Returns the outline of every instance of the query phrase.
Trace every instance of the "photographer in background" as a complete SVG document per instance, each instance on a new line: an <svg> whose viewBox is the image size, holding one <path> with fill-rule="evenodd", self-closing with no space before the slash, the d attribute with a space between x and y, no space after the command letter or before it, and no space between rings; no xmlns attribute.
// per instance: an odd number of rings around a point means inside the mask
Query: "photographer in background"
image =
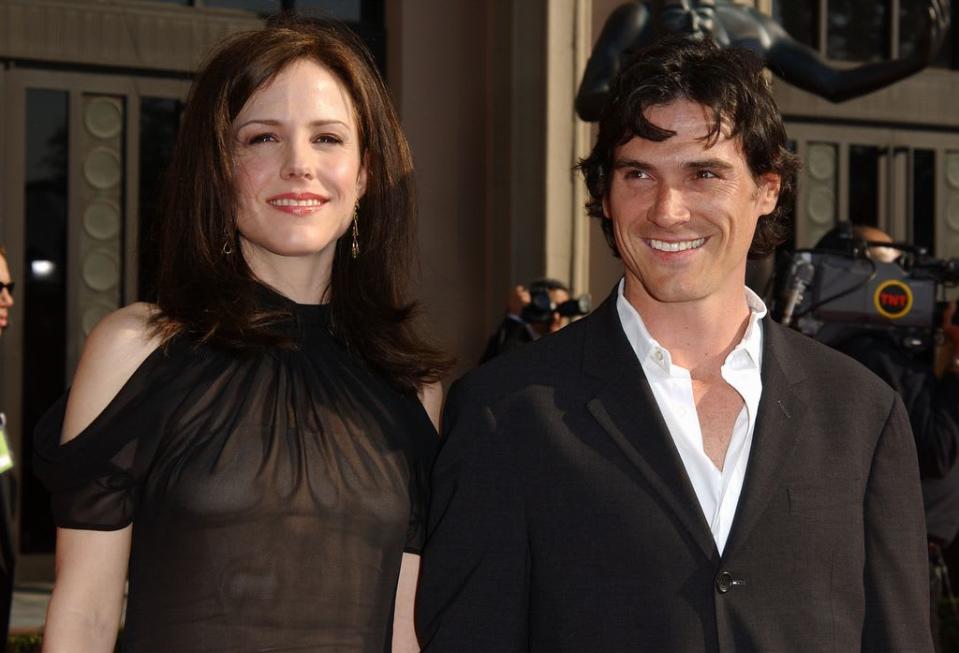
<svg viewBox="0 0 959 653"><path fill-rule="evenodd" d="M5 647L8 636L14 577L13 521L12 517L13 497L12 459L5 427L5 418L0 405L0 648ZM15 285L11 276L4 248L0 244L0 338L8 326L10 309L14 304L13 292Z"/></svg>
<svg viewBox="0 0 959 653"><path fill-rule="evenodd" d="M522 285L517 285L511 290L507 304L507 315L489 340L485 351L480 361L481 364L500 354L513 350L544 335L558 331L569 323L570 316L587 314L590 308L588 295L571 300L568 287L560 281L550 278L543 278L532 281L528 288Z"/></svg>
<svg viewBox="0 0 959 653"><path fill-rule="evenodd" d="M959 527L959 465L956 465L959 445L959 326L952 321L957 306L951 301L944 310L940 326L948 361L940 377L935 374L934 347L910 348L894 330L865 330L854 332L834 346L872 370L902 396L918 446L921 480L929 543L932 629L937 650L941 650L937 608L949 583L948 572L941 552L956 538ZM897 262L901 249L881 244L894 242L889 235L875 227L855 226L851 234L858 243L851 243L835 230L822 239L816 249L841 250L852 244L863 248L869 259L885 263Z"/></svg>

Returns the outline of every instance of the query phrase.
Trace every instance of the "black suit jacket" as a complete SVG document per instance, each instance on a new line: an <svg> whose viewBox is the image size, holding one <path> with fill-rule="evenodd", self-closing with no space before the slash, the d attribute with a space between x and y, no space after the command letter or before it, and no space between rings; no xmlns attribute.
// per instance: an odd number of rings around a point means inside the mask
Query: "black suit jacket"
<svg viewBox="0 0 959 653"><path fill-rule="evenodd" d="M763 390L744 486L724 555L720 556L678 454L618 318L614 295L589 317L467 375L451 388L444 417L444 443L433 473L433 497L416 610L418 633L426 651L838 651L929 651L927 560L915 447L903 406L889 387L852 360L768 320L764 321Z"/></svg>

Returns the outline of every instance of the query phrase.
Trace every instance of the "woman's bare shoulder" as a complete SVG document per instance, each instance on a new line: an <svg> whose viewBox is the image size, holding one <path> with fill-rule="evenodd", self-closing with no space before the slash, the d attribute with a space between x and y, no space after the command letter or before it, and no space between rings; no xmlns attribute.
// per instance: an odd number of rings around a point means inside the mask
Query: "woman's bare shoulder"
<svg viewBox="0 0 959 653"><path fill-rule="evenodd" d="M102 319L88 336L74 377L64 421L62 441L70 440L77 435L101 413L138 368L154 350L160 346L161 340L151 329L150 320L157 310L153 304L135 303L115 311Z"/></svg>

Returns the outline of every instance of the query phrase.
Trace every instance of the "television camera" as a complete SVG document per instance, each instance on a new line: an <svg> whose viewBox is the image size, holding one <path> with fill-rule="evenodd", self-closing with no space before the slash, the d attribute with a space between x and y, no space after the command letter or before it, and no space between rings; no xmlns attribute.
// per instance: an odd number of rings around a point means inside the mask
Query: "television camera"
<svg viewBox="0 0 959 653"><path fill-rule="evenodd" d="M928 256L925 249L906 244L864 240L856 237L848 230L839 234L840 248L797 250L793 256L784 289L780 321L828 345L836 345L854 332L876 330L889 333L908 349L921 349L931 346L936 329L941 325L946 302L942 301L943 289L959 283L959 259L936 259ZM870 247L892 248L901 252L896 262L884 262L868 257ZM953 317L953 323L959 324L959 310Z"/></svg>

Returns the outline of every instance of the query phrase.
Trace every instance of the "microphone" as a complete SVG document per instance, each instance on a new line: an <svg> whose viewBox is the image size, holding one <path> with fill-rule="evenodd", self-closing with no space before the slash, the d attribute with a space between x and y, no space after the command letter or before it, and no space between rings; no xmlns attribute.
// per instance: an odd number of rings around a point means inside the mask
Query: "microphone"
<svg viewBox="0 0 959 653"><path fill-rule="evenodd" d="M803 253L796 256L791 271L792 283L786 293L781 323L785 326L789 326L792 321L794 310L802 301L804 292L813 279L815 270L808 253Z"/></svg>

